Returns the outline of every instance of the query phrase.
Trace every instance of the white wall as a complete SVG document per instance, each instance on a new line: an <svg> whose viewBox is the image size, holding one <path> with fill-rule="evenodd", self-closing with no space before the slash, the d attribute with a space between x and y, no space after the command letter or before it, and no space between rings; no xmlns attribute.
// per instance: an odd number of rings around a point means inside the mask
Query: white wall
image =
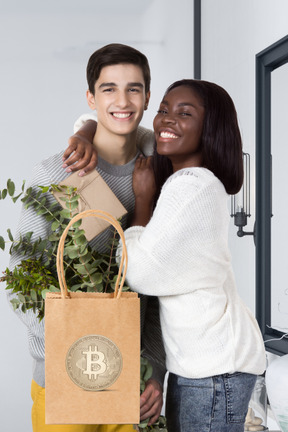
<svg viewBox="0 0 288 432"><path fill-rule="evenodd" d="M23 178L28 179L35 163L66 146L68 136L72 133L72 124L79 114L87 111L85 69L88 58L93 51L106 43L119 42L130 44L143 51L150 60L152 75L152 94L150 106L143 120L143 125L151 126L160 99L167 86L176 79L193 77L193 0L147 0L143 1L127 0L83 0L80 8L78 0L51 1L43 3L38 0L0 2L0 50L1 54L0 87L0 126L1 160L0 190L4 187L9 176L19 184ZM255 143L255 54L285 35L288 28L288 0L202 0L202 78L218 83L228 90L234 101L238 112L245 150L251 153L253 187L254 183ZM25 329L10 309L4 291L5 286L0 284L0 340L1 344L0 367L0 429L6 432L31 431L30 415L31 403L29 395L32 369ZM234 267L240 295L254 311L255 279L255 251L252 238L247 237L240 239L236 236L236 229L231 222L230 238ZM1 205L1 235L8 228L15 229L19 214L19 207L4 201ZM8 265L9 254L0 252L0 271ZM247 227L249 231L253 228L255 209L252 193L252 217Z"/></svg>
<svg viewBox="0 0 288 432"><path fill-rule="evenodd" d="M233 98L237 111L242 134L244 150L251 154L251 184L252 188L251 199L251 217L245 230L252 231L255 218L255 196L254 192L255 182L255 55L284 36L288 33L288 4L286 0L273 1L269 0L202 0L202 79L213 81L223 86ZM238 238L236 234L236 228L231 222L230 238L234 267L239 290L242 297L253 312L255 305L255 247L251 237Z"/></svg>
<svg viewBox="0 0 288 432"><path fill-rule="evenodd" d="M73 121L82 113L88 111L85 95L86 88L85 67L90 54L103 45L113 42L125 43L143 51L150 60L152 75L152 95L150 107L143 121L144 125L150 127L161 97L167 86L174 80L193 76L193 1L181 0L181 10L176 0L145 0L145 2L132 0L84 0L80 3L76 0L52 0L44 3L37 0L12 0L7 2L0 1L0 50L1 54L0 87L0 126L1 160L0 189L5 188L7 179L12 178L19 186L23 178L29 180L32 168L36 162L66 147L68 138L72 133ZM32 364L28 349L26 329L10 309L2 283L0 287L0 341L1 345L0 366L0 432L31 431L30 412L31 408L30 387L32 372ZM1 235L5 234L7 228L15 230L19 215L20 207L1 200ZM9 261L9 254L0 252L0 272L5 269Z"/></svg>

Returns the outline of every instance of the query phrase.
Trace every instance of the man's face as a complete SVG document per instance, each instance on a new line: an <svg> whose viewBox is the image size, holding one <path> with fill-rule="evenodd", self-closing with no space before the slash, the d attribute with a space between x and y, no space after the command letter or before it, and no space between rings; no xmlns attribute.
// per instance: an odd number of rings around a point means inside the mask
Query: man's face
<svg viewBox="0 0 288 432"><path fill-rule="evenodd" d="M119 135L127 135L135 131L139 124L142 118L144 110L148 104L150 94L145 94L145 89L143 73L140 67L132 64L118 64L116 65L107 66L102 69L99 77L95 84L95 93L93 96L88 90L87 98L90 108L96 109L97 113L98 123L97 130Z"/></svg>

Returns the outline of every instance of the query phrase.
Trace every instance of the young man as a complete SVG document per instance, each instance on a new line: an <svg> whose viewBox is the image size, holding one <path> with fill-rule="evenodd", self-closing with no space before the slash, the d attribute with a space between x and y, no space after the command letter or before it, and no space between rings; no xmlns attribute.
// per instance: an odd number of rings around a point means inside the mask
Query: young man
<svg viewBox="0 0 288 432"><path fill-rule="evenodd" d="M133 48L119 44L111 44L98 50L90 57L87 67L87 77L88 85L87 98L90 108L97 110L98 126L92 143L98 155L98 171L128 211L128 215L122 219L123 230L128 226L129 215L133 214L134 198L132 186L132 175L135 163L141 149L145 155L151 154L153 145L153 133L139 126L144 111L148 105L150 94L150 72L148 62L145 56ZM133 432L133 425L45 425L44 321L40 323L32 312L23 314L18 309L16 312L28 328L30 351L34 361L32 392L33 405L32 410L33 432ZM152 423L158 418L162 405L162 387L165 371L164 353L160 328L158 310L158 300L154 297L142 297L141 302L141 332L143 356L148 357L153 366L154 373L141 397L140 415L142 420L150 417ZM36 168L30 186L45 185L62 181L68 174L63 171L62 164L63 152L42 161ZM22 209L19 232L33 231L33 238L44 237L50 229L49 224L30 209ZM11 267L16 265L24 258L14 253L11 259ZM102 234L91 241L91 246L99 245Z"/></svg>

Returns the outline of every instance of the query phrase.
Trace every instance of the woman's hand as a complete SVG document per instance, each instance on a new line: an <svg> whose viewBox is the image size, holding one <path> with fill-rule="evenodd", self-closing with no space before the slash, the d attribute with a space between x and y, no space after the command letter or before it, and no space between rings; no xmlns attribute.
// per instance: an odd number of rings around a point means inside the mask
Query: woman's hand
<svg viewBox="0 0 288 432"><path fill-rule="evenodd" d="M154 202L154 198L156 193L156 186L154 172L152 164L152 156L146 158L141 154L136 161L134 170L133 175L133 189L136 200L140 198L147 201Z"/></svg>
<svg viewBox="0 0 288 432"><path fill-rule="evenodd" d="M142 154L136 161L133 176L133 189L135 197L135 206L133 219L131 225L133 226L137 225L142 226L146 226L152 216L154 204L154 200L156 192L156 186L154 173L152 163L152 157L145 158Z"/></svg>
<svg viewBox="0 0 288 432"><path fill-rule="evenodd" d="M71 172L81 170L78 176L82 176L91 171L94 170L97 164L97 153L95 148L93 145L93 140L96 129L97 123L91 120L88 120L77 133L70 137L68 142L69 144L68 148L65 151L63 157L63 168L66 168L66 172Z"/></svg>

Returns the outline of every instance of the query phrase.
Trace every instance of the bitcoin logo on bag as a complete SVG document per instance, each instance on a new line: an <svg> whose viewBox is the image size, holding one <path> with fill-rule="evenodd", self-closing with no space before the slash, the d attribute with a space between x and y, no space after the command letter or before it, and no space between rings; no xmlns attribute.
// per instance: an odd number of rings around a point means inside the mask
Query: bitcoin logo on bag
<svg viewBox="0 0 288 432"><path fill-rule="evenodd" d="M118 378L122 369L122 356L120 350L112 340L100 335L87 335L75 341L67 352L66 361L66 369L69 376L76 385L86 390L93 391L98 391L110 387Z"/></svg>

